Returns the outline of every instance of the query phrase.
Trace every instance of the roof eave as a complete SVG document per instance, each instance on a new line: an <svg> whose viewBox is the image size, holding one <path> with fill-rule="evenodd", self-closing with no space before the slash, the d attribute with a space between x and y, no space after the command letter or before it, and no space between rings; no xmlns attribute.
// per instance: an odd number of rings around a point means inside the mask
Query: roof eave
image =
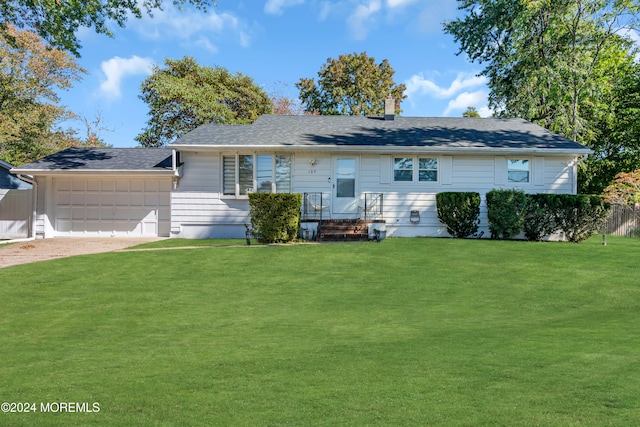
<svg viewBox="0 0 640 427"><path fill-rule="evenodd" d="M78 175L121 175L123 174L141 176L173 176L174 172L173 170L129 170L123 169L115 170L93 169L26 169L14 168L10 170L10 172L16 174L39 176L48 175L65 175L69 174Z"/></svg>
<svg viewBox="0 0 640 427"><path fill-rule="evenodd" d="M419 146L381 146L375 145L371 146L363 145L359 146L347 145L234 145L220 144L216 145L208 144L171 144L171 148L178 150L189 151L265 151L272 150L294 152L363 152L374 154L413 153L427 152L432 153L467 155L519 155L526 154L535 155L564 156L568 155L577 156L589 155L594 152L588 148L580 149L536 148L483 147L441 147Z"/></svg>

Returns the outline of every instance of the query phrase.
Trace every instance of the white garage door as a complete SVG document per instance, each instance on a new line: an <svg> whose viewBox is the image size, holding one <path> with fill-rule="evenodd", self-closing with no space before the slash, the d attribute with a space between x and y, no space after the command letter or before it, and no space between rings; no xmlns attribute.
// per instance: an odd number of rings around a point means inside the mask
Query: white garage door
<svg viewBox="0 0 640 427"><path fill-rule="evenodd" d="M59 236L161 236L168 235L170 227L170 179L54 179L55 234Z"/></svg>

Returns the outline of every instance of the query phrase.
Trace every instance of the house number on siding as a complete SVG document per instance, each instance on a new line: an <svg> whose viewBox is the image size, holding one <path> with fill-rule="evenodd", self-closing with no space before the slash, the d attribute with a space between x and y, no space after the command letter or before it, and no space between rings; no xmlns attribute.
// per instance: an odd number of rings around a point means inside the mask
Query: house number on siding
<svg viewBox="0 0 640 427"><path fill-rule="evenodd" d="M316 172L316 169L311 169L307 172L310 174L316 174L317 170Z"/></svg>

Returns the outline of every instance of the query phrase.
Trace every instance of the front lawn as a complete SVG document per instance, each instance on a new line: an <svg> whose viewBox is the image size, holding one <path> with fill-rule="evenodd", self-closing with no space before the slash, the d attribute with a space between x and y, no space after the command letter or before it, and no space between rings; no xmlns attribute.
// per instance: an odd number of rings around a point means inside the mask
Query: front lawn
<svg viewBox="0 0 640 427"><path fill-rule="evenodd" d="M605 247L598 236L581 244L447 239L387 239L380 243L226 247L110 253L64 259L0 269L0 402L37 402L37 413L0 413L1 425L191 425L242 426L308 425L563 426L640 425L640 240L609 237ZM40 413L42 402L97 402L99 413Z"/></svg>

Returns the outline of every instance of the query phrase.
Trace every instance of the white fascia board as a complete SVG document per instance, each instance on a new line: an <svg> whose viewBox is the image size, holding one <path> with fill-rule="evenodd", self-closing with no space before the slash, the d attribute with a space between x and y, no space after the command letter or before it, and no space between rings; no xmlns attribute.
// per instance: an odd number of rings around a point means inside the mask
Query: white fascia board
<svg viewBox="0 0 640 427"><path fill-rule="evenodd" d="M35 176L98 176L111 176L115 175L126 176L163 176L170 177L174 175L174 170L157 171L137 170L75 170L71 169L59 170L24 169L14 168L10 172L15 174L19 174Z"/></svg>
<svg viewBox="0 0 640 427"><path fill-rule="evenodd" d="M247 152L271 151L302 152L315 152L364 153L375 154L414 153L428 153L470 155L519 155L574 156L590 155L594 152L588 148L580 149L525 148L458 147L435 147L413 146L404 147L398 146L356 146L334 145L214 145L172 144L171 147L177 150L184 151Z"/></svg>

